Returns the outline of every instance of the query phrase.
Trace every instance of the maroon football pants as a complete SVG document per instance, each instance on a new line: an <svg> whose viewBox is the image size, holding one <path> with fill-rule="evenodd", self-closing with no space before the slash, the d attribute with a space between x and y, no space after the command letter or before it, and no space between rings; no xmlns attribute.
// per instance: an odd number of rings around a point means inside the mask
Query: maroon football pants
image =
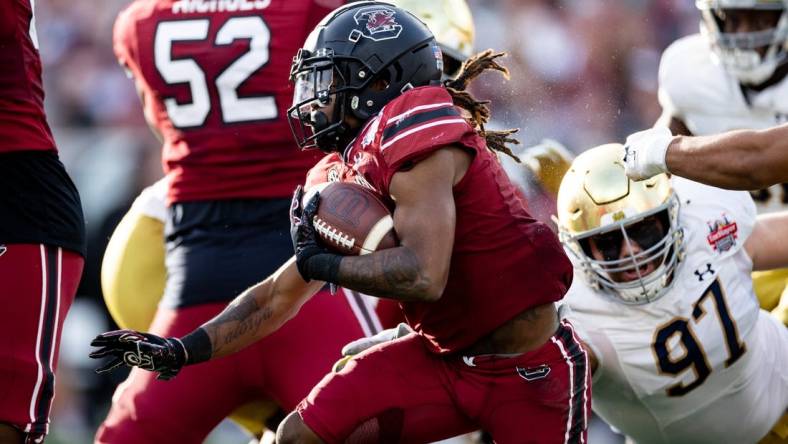
<svg viewBox="0 0 788 444"><path fill-rule="evenodd" d="M50 411L55 389L55 373L57 365L61 331L66 314L73 301L81 275L84 261L79 254L57 247L40 244L0 244L0 304L2 315L0 323L0 422L9 424L32 436L41 436L48 432Z"/></svg>
<svg viewBox="0 0 788 444"><path fill-rule="evenodd" d="M492 355L444 357L430 353L417 333L373 347L351 360L341 372L326 376L299 406L298 411L308 427L327 443L415 443L436 441L477 429L487 430L499 444L521 444L528 443L551 444L586 442L586 426L591 403L590 374L587 356L568 322L562 322L554 336L539 349L521 355L507 356Z"/></svg>
<svg viewBox="0 0 788 444"><path fill-rule="evenodd" d="M331 368L333 364L341 355L340 350L346 343L364 336L371 313L355 299L340 290L335 296L323 290L305 304L296 316L273 334L236 354L185 368L171 381L155 380L155 373L134 369L127 380L119 386L115 394L111 411L97 433L95 442L116 444L163 443L201 444L207 434L235 408L255 399L272 399L289 412ZM220 312L226 303L201 305L173 310L160 308L150 329L152 333L164 336L180 336L188 333Z"/></svg>

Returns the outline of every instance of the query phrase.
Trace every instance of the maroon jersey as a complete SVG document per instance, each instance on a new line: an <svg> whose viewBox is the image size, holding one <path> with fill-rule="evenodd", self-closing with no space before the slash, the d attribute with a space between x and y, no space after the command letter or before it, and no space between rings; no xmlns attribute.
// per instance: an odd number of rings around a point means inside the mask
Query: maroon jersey
<svg viewBox="0 0 788 444"><path fill-rule="evenodd" d="M307 179L307 188L329 181L345 181L359 183L375 190L393 207L388 188L393 175L447 145L462 145L473 153L474 159L465 175L453 190L457 215L455 237L448 280L442 299L433 303L410 302L401 304L409 324L427 340L431 350L436 353L449 353L463 350L527 308L561 299L571 284L572 267L556 237L547 226L533 219L527 212L515 189L495 156L454 106L447 91L440 87L424 87L411 90L386 105L380 113L369 121L343 155L329 154L311 170Z"/></svg>
<svg viewBox="0 0 788 444"><path fill-rule="evenodd" d="M55 144L45 116L44 107L44 93L42 85L42 68L38 48L33 11L30 0L5 0L0 3L0 152L37 150L42 151L56 150Z"/></svg>
<svg viewBox="0 0 788 444"><path fill-rule="evenodd" d="M137 0L118 16L114 31L114 49L119 60L137 80L143 99L146 118L163 135L163 165L169 181L169 203L176 202L252 198L289 198L294 187L318 158L315 153L297 150L287 122L286 110L292 102L292 91L288 78L291 61L311 30L341 0L242 0L220 1L196 0Z"/></svg>

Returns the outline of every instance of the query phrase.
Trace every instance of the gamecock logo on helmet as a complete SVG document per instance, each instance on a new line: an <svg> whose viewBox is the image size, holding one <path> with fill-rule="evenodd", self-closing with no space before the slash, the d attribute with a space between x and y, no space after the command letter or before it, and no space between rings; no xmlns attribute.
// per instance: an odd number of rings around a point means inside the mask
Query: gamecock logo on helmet
<svg viewBox="0 0 788 444"><path fill-rule="evenodd" d="M388 8L376 6L361 8L354 14L355 23L361 27L351 33L351 41L357 41L360 33L361 36L377 41L392 39L398 38L402 30L402 26L398 24L395 18L396 11Z"/></svg>

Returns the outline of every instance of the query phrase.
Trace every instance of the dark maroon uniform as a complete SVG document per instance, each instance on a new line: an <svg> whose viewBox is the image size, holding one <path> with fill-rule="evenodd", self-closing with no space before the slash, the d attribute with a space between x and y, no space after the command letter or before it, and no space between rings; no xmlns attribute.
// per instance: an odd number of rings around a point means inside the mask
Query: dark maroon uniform
<svg viewBox="0 0 788 444"><path fill-rule="evenodd" d="M334 0L253 0L209 1L137 0L118 16L114 31L115 53L140 86L146 118L164 136L163 163L169 186L166 228L168 281L150 332L165 336L184 335L218 314L235 295L271 274L293 254L289 233L288 209L293 190L319 158L295 147L285 111L293 99L288 77L291 60L317 22L341 2ZM188 368L170 382L157 381L152 373L134 370L126 383L120 385L111 411L96 435L96 443L201 443L213 427L237 407L253 399L273 399L285 410L292 409L334 364L344 344L380 329L374 313L358 294L341 292L334 296L323 290L305 305L299 314L278 332L233 356Z"/></svg>
<svg viewBox="0 0 788 444"><path fill-rule="evenodd" d="M39 439L48 432L50 410L54 392L60 334L65 316L73 300L82 270L85 245L84 222L78 193L59 159L53 138L44 113L41 62L38 51L33 10L29 0L7 0L0 3L0 283L0 306L2 310L0 356L0 422L12 425L27 433L29 440Z"/></svg>
<svg viewBox="0 0 788 444"><path fill-rule="evenodd" d="M318 159L314 153L295 150L285 111L292 101L292 88L289 84L289 71L292 58L313 26L330 11L313 0L277 1L160 1L136 1L117 18L114 33L114 48L120 63L128 69L140 85L147 119L153 122L164 138L163 163L169 184L168 202L201 201L223 199L289 197L306 172ZM341 1L329 0L318 3L339 5Z"/></svg>
<svg viewBox="0 0 788 444"><path fill-rule="evenodd" d="M0 7L0 63L0 138L0 152L23 150L33 150L50 151L55 149L55 144L44 113L44 93L42 83L42 71L32 7L28 0L13 0L4 2Z"/></svg>
<svg viewBox="0 0 788 444"><path fill-rule="evenodd" d="M333 180L359 183L375 190L390 203L389 186L394 173L408 168L447 144L463 146L475 156L468 170L453 190L457 219L448 282L440 300L433 303L401 303L405 317L417 334L369 350L337 375L328 375L299 407L303 420L328 443L342 442L351 434L360 438L375 429L378 439L394 442L415 442L439 439L479 427L492 432L497 442L566 442L584 437L584 415L590 399L586 358L568 324L562 324L555 336L541 348L518 356L463 356L461 352L524 310L561 299L571 284L572 267L555 235L546 226L530 217L494 154L460 114L445 89L438 87L420 87L402 94L368 122L354 142L341 154L328 155L310 172L307 187Z"/></svg>

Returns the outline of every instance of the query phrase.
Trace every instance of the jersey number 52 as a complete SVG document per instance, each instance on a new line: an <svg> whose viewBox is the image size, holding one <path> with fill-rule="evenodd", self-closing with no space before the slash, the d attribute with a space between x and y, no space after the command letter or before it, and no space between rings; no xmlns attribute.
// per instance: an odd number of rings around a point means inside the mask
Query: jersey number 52
<svg viewBox="0 0 788 444"><path fill-rule="evenodd" d="M658 368L662 373L677 376L690 369L695 373L695 378L690 384L678 383L671 386L666 389L668 396L683 396L701 385L709 376L712 370L702 345L697 339L692 327L693 322L697 323L707 314L702 305L707 299L711 299L715 307L729 355L725 361L725 367L732 365L746 352L746 346L740 339L735 322L730 315L723 290L718 280L715 280L693 305L692 319L678 317L661 326L656 332L652 350L655 356ZM684 349L680 358L672 357L670 344L675 343L675 336L678 336L678 344Z"/></svg>
<svg viewBox="0 0 788 444"><path fill-rule="evenodd" d="M214 83L219 99L223 122L228 123L275 119L278 115L274 96L238 97L237 88L269 60L270 30L260 16L231 17L218 31L213 43L218 46L227 45L238 39L249 39L249 50L236 60L217 76ZM206 76L202 68L191 58L173 58L172 46L175 41L202 41L208 38L210 23L208 19L198 19L166 22L158 23L154 41L155 66L164 80L169 84L189 83L192 99L191 103L178 103L175 98L165 98L164 103L172 123L179 128L195 127L204 124L211 110L211 101Z"/></svg>

